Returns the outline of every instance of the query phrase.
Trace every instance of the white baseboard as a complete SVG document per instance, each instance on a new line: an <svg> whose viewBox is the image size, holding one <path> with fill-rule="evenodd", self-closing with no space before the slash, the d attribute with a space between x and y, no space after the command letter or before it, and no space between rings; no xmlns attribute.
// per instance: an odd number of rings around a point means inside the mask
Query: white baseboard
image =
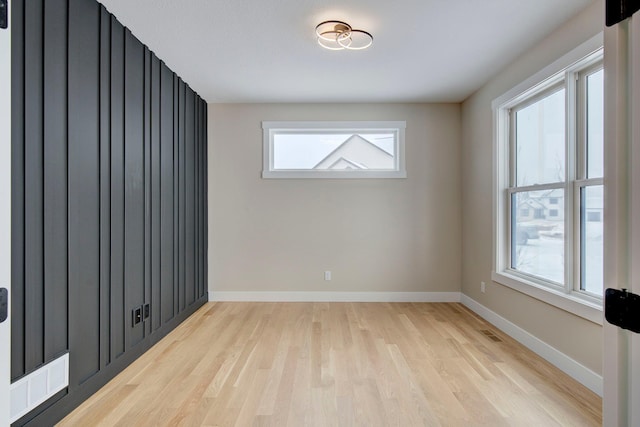
<svg viewBox="0 0 640 427"><path fill-rule="evenodd" d="M209 301L266 302L460 302L461 293L457 292L219 292L209 290Z"/></svg>
<svg viewBox="0 0 640 427"><path fill-rule="evenodd" d="M506 319L474 300L466 295L462 294L461 301L464 305L508 335L516 340L579 382L600 396L603 396L603 377L599 375L568 356Z"/></svg>

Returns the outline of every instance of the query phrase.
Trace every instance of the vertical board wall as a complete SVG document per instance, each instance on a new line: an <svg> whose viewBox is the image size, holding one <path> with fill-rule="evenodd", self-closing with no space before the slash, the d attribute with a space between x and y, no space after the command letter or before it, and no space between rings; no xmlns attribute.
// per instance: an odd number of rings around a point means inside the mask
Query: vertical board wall
<svg viewBox="0 0 640 427"><path fill-rule="evenodd" d="M12 289L12 347L11 374L14 381L69 351L70 357L70 387L16 423L36 425L55 421L71 410L187 317L206 301L206 103L127 29L94 0L12 0L11 7L13 25L12 56ZM134 326L133 309L150 304L150 317Z"/></svg>

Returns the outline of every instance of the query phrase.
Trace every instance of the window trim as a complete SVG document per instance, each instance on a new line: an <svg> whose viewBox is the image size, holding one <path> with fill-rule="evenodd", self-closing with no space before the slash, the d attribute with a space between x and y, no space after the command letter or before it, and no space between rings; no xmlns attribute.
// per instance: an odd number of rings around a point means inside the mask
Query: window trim
<svg viewBox="0 0 640 427"><path fill-rule="evenodd" d="M263 165L262 178L292 179L307 178L353 179L372 178L407 178L405 159L405 137L406 121L262 121L263 133ZM286 170L273 168L273 136L279 132L296 130L301 132L338 131L394 131L397 135L395 146L396 153L394 170L323 170L295 169Z"/></svg>
<svg viewBox="0 0 640 427"><path fill-rule="evenodd" d="M603 324L602 298L580 291L574 291L573 286L574 280L580 280L574 270L578 269L577 264L571 260L566 264L571 267L565 270L565 285L560 286L548 281L535 279L510 268L510 227L506 225L511 216L509 198L512 193L510 187L513 172L512 161L513 150L508 149L512 139L509 134L512 128L508 112L513 107L521 107L542 94L548 94L567 78L577 77L577 72L589 73L593 64L601 60L603 45L603 34L599 33L537 73L515 86L492 102L493 118L493 252L493 267L490 278L494 281L598 324ZM565 215L576 215L576 210L572 206L577 201L571 200L571 194L580 195L579 191L575 192L568 186L585 184L585 180L577 179L569 180L565 178L562 187L565 191ZM576 251L575 245L579 244L574 234L576 230L565 230L565 256ZM575 111L567 111L567 129L569 141L576 141ZM577 152L576 147L569 147L570 143L567 147L566 168L574 168L577 162L576 155L583 156ZM567 176L580 178L576 170L566 170ZM569 89L565 95L573 98L576 92L570 89L575 85L567 85ZM579 227L579 221L574 220L573 228ZM535 185L533 189L539 189L546 185ZM573 71L577 64L581 64L579 70ZM518 193L527 187L517 187ZM579 257L579 250L575 255Z"/></svg>

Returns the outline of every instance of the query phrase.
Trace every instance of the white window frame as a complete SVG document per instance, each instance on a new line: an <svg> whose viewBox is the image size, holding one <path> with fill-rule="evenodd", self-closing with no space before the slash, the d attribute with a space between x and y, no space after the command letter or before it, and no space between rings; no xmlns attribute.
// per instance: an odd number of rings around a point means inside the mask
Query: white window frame
<svg viewBox="0 0 640 427"><path fill-rule="evenodd" d="M307 178L407 178L405 162L405 137L406 121L262 121L263 133L263 178L286 178L290 179ZM336 132L351 132L355 133L365 131L369 132L374 131L394 132L396 136L394 148L396 155L394 156L395 166L393 170L321 170L299 169L274 169L273 147L274 135L292 131L303 133Z"/></svg>
<svg viewBox="0 0 640 427"><path fill-rule="evenodd" d="M511 157L510 114L511 108L521 105L531 99L549 92L559 85L565 85L567 97L575 97L578 89L578 74L588 69L591 65L602 61L603 34L600 33L496 99L492 102L494 130L493 164L493 263L492 280L506 286L598 324L602 324L602 298L576 289L575 285L579 272L578 264L568 257L579 256L579 209L575 208L579 203L580 187L602 184L602 179L575 179L582 176L585 160L585 154L576 140L582 136L576 134L576 110L566 111L567 128L566 179L561 187L565 192L565 218L571 226L565 228L565 280L563 285L525 274L510 268L511 255L510 222L511 215L509 198L514 191L510 186L512 182L512 167L515 160ZM556 183L518 188L518 192L526 189L531 191L557 187Z"/></svg>

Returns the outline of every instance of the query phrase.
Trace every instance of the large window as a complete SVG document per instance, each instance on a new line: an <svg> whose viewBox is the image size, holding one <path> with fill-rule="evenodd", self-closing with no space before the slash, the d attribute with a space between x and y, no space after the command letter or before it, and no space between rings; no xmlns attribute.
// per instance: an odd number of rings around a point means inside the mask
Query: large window
<svg viewBox="0 0 640 427"><path fill-rule="evenodd" d="M405 122L263 122L263 147L264 153L263 178L406 178L404 164L404 138Z"/></svg>
<svg viewBox="0 0 640 427"><path fill-rule="evenodd" d="M592 307L601 306L603 287L603 73L602 50L597 50L537 82L529 82L528 88L500 99L495 104L498 172L496 186L496 243L494 280L554 304L558 296ZM544 291L555 296L549 298Z"/></svg>

